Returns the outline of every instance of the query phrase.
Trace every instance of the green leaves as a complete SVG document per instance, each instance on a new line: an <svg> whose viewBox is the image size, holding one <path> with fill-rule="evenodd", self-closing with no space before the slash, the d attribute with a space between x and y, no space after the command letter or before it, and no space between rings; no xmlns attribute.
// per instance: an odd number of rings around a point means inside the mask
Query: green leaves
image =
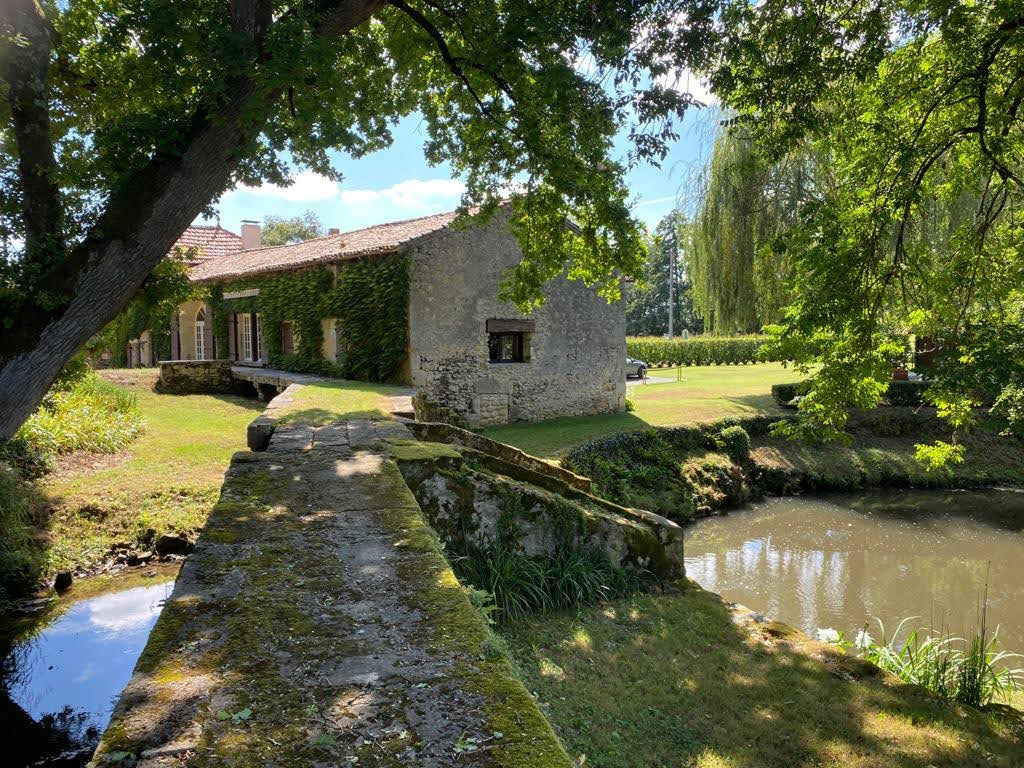
<svg viewBox="0 0 1024 768"><path fill-rule="evenodd" d="M223 722L230 721L232 725L238 725L250 719L253 714L252 710L248 708L244 708L234 712L224 709L219 710L216 714L217 719Z"/></svg>
<svg viewBox="0 0 1024 768"><path fill-rule="evenodd" d="M773 335L778 353L814 372L811 391L799 402L804 421L789 429L834 436L844 428L846 407L870 407L885 387L892 369L913 363L907 353L912 334L937 351L926 375L929 399L954 433L950 441L921 448L918 455L929 467L963 458L955 435L976 421L978 405L1000 403L994 414L1013 421L1013 392L1024 380L1020 354L1024 351L1024 276L1021 163L1024 152L1024 125L1018 110L1024 95L1024 17L1004 3L878 2L835 3L828 1L789 12L774 4L729 4L721 17L728 37L715 81L760 155L774 162L805 146L822 159L812 191L769 246L788 264L790 303Z"/></svg>

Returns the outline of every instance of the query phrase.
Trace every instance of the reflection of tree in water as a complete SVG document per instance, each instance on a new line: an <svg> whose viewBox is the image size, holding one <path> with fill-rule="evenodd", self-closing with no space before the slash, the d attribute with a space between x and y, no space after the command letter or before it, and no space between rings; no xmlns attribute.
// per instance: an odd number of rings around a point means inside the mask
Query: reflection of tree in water
<svg viewBox="0 0 1024 768"><path fill-rule="evenodd" d="M99 740L100 733L94 722L92 713L75 710L68 706L58 712L45 714L36 721L21 706L11 699L10 689L24 683L32 667L28 661L33 649L33 643L23 641L11 648L9 641L0 641L0 742L3 752L0 762L13 768L32 766L39 768L78 768L87 764Z"/></svg>

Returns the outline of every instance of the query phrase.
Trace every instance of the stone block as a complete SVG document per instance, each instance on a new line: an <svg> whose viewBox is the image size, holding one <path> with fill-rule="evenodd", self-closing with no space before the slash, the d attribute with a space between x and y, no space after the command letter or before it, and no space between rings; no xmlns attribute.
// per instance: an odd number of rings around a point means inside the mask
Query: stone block
<svg viewBox="0 0 1024 768"><path fill-rule="evenodd" d="M268 416L262 415L251 422L247 428L247 444L251 451L264 451L269 444L275 430L276 425L276 421Z"/></svg>

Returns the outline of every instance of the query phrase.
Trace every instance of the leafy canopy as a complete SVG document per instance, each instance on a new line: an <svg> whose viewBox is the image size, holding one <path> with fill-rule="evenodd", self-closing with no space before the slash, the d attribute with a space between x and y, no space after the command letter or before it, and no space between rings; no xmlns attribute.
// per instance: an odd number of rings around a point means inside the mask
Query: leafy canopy
<svg viewBox="0 0 1024 768"><path fill-rule="evenodd" d="M70 297L49 289L48 277L93 230L112 199L154 158L185 153L197 122L219 114L241 82L253 92L242 109L243 134L234 174L219 185L221 192L234 184L287 183L293 167L307 168L337 179L327 151L337 149L357 157L390 145L395 121L418 110L426 123L425 156L433 163L447 162L468 181L467 204L483 204L485 213L511 193L526 259L506 286L507 296L526 305L541 298L542 283L564 270L616 297L616 268L636 275L644 257L639 229L628 208L624 174L630 162L660 159L676 136L674 123L692 101L689 95L655 81L669 70L708 62L707 39L715 4L706 0L679 2L549 2L540 7L526 0L390 1L226 2L215 0L170 3L145 0L88 0L66 4L47 0L42 6L53 33L46 87L49 138L55 162L48 171L59 190L59 222L44 238L25 228L25 189L14 169L27 152L11 128L11 104L2 104L0 199L0 319L9 328L20 311L62 306ZM344 34L332 34L335 17L350 6L369 17ZM623 128L630 129L634 147L628 158L613 158L612 139ZM6 52L33 43L5 23L2 36ZM247 35L235 16L253 4L258 34ZM579 230L563 227L569 217Z"/></svg>
<svg viewBox="0 0 1024 768"><path fill-rule="evenodd" d="M276 246L294 243L323 236L325 233L323 225L313 211L307 210L303 215L286 218L271 214L264 217L262 225L262 245L267 246Z"/></svg>
<svg viewBox="0 0 1024 768"><path fill-rule="evenodd" d="M802 364L823 363L801 408L816 426L835 432L843 429L846 405L871 406L878 400L893 367L905 365L908 336L930 339L941 350L927 396L954 428L951 442L920 448L921 457L933 465L962 456L955 436L976 418L975 405L991 405L1009 429L1020 430L1024 387L1024 232L1021 212L1024 201L1024 5L998 0L964 3L935 0L824 2L797 5L769 0L763 4L728 3L721 18L726 37L714 82L767 161L776 161L806 142L830 167L830 183L801 205L797 218L778 241L792 262L794 299L776 330L778 348Z"/></svg>
<svg viewBox="0 0 1024 768"><path fill-rule="evenodd" d="M699 333L703 331L704 324L694 311L689 278L685 275L681 244L686 236L688 224L682 212L674 211L660 221L653 234L647 237L647 257L640 279L628 290L627 317L627 336L659 336L667 334L668 325L670 266L675 276L673 319L673 334L684 331Z"/></svg>

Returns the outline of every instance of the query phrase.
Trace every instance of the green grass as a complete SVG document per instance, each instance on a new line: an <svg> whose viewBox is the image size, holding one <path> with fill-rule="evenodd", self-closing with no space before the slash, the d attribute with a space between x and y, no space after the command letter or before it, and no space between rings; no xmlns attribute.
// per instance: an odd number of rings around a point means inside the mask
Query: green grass
<svg viewBox="0 0 1024 768"><path fill-rule="evenodd" d="M105 559L114 543L124 543L143 548L164 531L191 534L200 529L217 498L224 472L234 451L245 450L246 426L265 406L253 399L227 395L164 395L151 391L157 372L150 370L112 372L108 374L118 385L135 394L144 420L144 432L122 452L109 456L76 454L62 464L59 470L35 483L49 511L44 522L48 571L95 566Z"/></svg>
<svg viewBox="0 0 1024 768"><path fill-rule="evenodd" d="M827 654L825 647L782 632L753 631L736 625L719 597L695 588L672 594L632 596L572 614L551 614L502 629L529 690L536 694L571 756L594 768L821 766L849 768L1012 766L1024 765L1021 726L966 708L956 708L915 687L863 676L867 670L853 661Z"/></svg>
<svg viewBox="0 0 1024 768"><path fill-rule="evenodd" d="M652 378L669 377L673 382L638 384L627 387L627 396L636 405L633 412L560 419L534 423L521 423L487 429L484 434L494 439L516 446L528 453L546 458L557 458L576 445L610 433L642 429L653 426L674 426L711 421L726 417L781 413L771 396L771 385L794 379L794 371L779 362L741 366L694 366L681 369L682 381L675 381L677 368L664 373L656 371L649 373Z"/></svg>
<svg viewBox="0 0 1024 768"><path fill-rule="evenodd" d="M305 385L296 392L293 403L277 412L281 423L317 426L341 420L383 418L387 413L386 397L402 394L405 390L399 387L351 381L338 381Z"/></svg>

